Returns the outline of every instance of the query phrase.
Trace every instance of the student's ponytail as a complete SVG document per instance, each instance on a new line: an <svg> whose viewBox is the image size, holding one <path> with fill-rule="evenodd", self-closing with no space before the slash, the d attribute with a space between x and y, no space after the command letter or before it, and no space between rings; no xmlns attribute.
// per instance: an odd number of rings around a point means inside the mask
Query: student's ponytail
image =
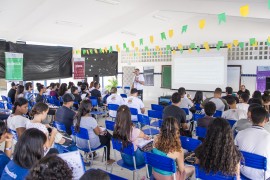
<svg viewBox="0 0 270 180"><path fill-rule="evenodd" d="M16 112L17 106L21 106L26 104L29 102L24 98L23 97L16 99L16 100L14 104L14 106L12 112L14 114Z"/></svg>

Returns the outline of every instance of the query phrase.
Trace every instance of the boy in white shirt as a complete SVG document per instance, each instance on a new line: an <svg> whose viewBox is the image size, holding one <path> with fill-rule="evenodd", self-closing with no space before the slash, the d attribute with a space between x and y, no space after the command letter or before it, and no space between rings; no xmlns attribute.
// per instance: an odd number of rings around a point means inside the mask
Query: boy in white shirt
<svg viewBox="0 0 270 180"><path fill-rule="evenodd" d="M227 98L227 102L229 105L230 109L223 112L222 117L223 118L231 120L234 120L247 119L247 114L244 110L240 109L237 109L236 106L236 101L234 97L232 96L228 96Z"/></svg>
<svg viewBox="0 0 270 180"><path fill-rule="evenodd" d="M247 113L248 112L249 104L248 103L249 99L249 95L246 93L242 93L240 97L240 103L239 103L236 105L237 109L241 109L245 111Z"/></svg>
<svg viewBox="0 0 270 180"><path fill-rule="evenodd" d="M110 104L116 104L120 106L125 104L124 100L123 99L120 95L117 94L117 89L116 87L112 87L110 93L111 91L111 95L107 97L107 105ZM109 114L112 117L116 117L116 113L118 112L114 111L111 111L110 109Z"/></svg>
<svg viewBox="0 0 270 180"><path fill-rule="evenodd" d="M189 98L185 96L186 92L185 88L181 87L178 89L178 93L180 94L181 98L181 102L179 107L181 108L185 108L189 110L189 107L190 108L194 105L193 103ZM189 111L189 115L187 115L186 119L189 120L193 119L192 118L192 113Z"/></svg>
<svg viewBox="0 0 270 180"><path fill-rule="evenodd" d="M270 156L270 133L265 130L264 128L265 124L268 120L268 114L266 110L262 107L256 107L251 110L251 115L252 127L246 129L239 132L238 133L235 139L235 144L238 146L239 150L263 156L267 158L267 169L265 174L265 178L264 177L264 171L242 165L240 170L242 174L250 179L263 179L268 179L270 176L270 160L269 162Z"/></svg>
<svg viewBox="0 0 270 180"><path fill-rule="evenodd" d="M130 108L134 108L138 110L138 114L144 114L145 110L144 105L142 101L142 100L137 97L138 95L138 90L136 88L132 88L130 94L130 95L127 99L126 97L125 104ZM132 119L133 121L137 121L137 116L133 115L132 114Z"/></svg>

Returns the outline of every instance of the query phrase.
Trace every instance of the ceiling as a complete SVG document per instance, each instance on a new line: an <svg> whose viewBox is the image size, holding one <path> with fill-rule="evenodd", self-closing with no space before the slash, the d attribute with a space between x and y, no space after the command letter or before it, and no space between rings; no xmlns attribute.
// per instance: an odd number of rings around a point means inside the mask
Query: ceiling
<svg viewBox="0 0 270 180"><path fill-rule="evenodd" d="M254 37L258 40L265 40L270 34L270 11L268 8L266 0L167 0L121 0L117 6L94 0L0 0L0 38L15 42L19 40L71 46L76 47L93 47L97 48L112 45L121 44L125 42L130 46L130 42L134 39L135 45L139 45L139 39L144 37L144 44L151 46L149 43L149 36L152 35L156 38L153 45L158 45L162 46L168 44L175 45L179 43L185 44L206 42L214 43L221 39L225 42L229 42L235 39L246 41L250 38ZM165 41L161 41L160 34L163 31L167 33L169 29L174 29L174 37ZM239 8L249 3L250 12L248 17L240 17ZM224 12L227 14L227 22L220 25L218 24L217 15ZM206 19L206 25L204 29L199 29L198 21L202 19ZM188 25L187 33L181 34L181 26Z"/></svg>

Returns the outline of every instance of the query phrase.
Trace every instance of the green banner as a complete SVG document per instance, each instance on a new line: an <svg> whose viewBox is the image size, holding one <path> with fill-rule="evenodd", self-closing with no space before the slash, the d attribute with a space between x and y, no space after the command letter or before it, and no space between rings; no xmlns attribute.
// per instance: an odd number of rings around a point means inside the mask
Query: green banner
<svg viewBox="0 0 270 180"><path fill-rule="evenodd" d="M6 52L5 55L5 79L8 80L23 80L23 54L19 53L10 53Z"/></svg>

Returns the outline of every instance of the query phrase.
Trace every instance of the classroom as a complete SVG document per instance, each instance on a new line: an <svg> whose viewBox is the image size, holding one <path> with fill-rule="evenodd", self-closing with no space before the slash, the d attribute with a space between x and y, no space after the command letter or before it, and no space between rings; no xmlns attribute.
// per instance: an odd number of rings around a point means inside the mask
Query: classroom
<svg viewBox="0 0 270 180"><path fill-rule="evenodd" d="M77 0L0 0L0 180L74 180L116 180L135 179L140 180L153 179L160 180L231 179L266 180L270 178L270 0L165 0Z"/></svg>

